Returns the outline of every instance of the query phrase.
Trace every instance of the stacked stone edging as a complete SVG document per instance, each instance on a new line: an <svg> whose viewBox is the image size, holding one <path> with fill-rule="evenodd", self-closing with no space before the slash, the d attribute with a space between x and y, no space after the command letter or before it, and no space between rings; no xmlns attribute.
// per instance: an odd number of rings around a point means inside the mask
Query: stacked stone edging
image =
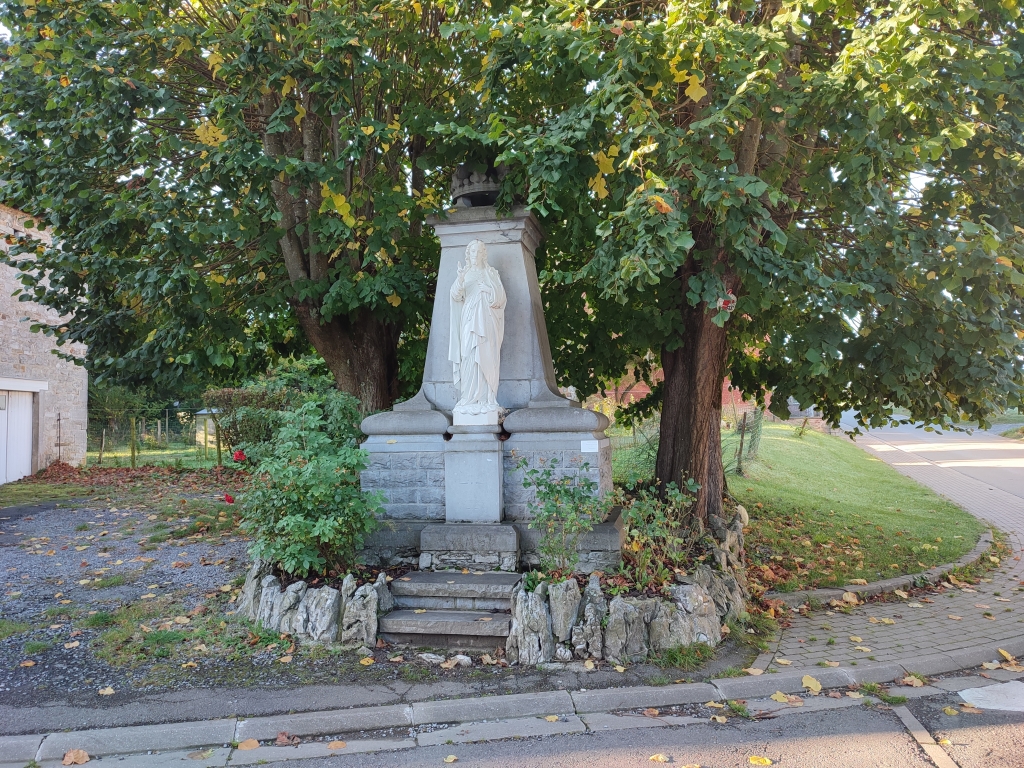
<svg viewBox="0 0 1024 768"><path fill-rule="evenodd" d="M910 574L861 585L848 585L838 588L826 588L785 593L770 591L765 594L766 599L780 600L790 607L796 607L811 600L815 600L825 603L831 600L841 600L845 592L852 592L862 598L869 597L913 586L922 579L934 584L951 571L975 564L990 550L994 540L990 531L983 531L973 550L953 563L936 566L917 574Z"/></svg>
<svg viewBox="0 0 1024 768"><path fill-rule="evenodd" d="M248 572L235 613L255 622L265 630L289 634L301 641L326 644L338 642L342 648L373 648L376 642L379 613L386 613L393 609L394 602L384 574L379 574L375 583L358 586L353 575L349 574L344 578L340 591L328 586L310 589L304 581L295 582L282 591L280 580L271 573L271 565L257 559Z"/></svg>

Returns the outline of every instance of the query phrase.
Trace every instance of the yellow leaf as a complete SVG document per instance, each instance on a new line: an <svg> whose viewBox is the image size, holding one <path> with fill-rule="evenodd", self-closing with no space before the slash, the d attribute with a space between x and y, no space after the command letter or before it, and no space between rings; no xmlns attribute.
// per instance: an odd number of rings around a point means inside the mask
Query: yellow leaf
<svg viewBox="0 0 1024 768"><path fill-rule="evenodd" d="M792 661L784 659L775 659L774 663L783 666L788 666L792 664Z"/></svg>
<svg viewBox="0 0 1024 768"><path fill-rule="evenodd" d="M753 765L765 766L769 766L773 764L773 761L766 757L760 756L749 756L749 763Z"/></svg>
<svg viewBox="0 0 1024 768"><path fill-rule="evenodd" d="M916 677L912 676L907 676L900 681L900 684L911 687L921 687L924 685L923 681Z"/></svg>
<svg viewBox="0 0 1024 768"><path fill-rule="evenodd" d="M660 753L649 756L649 762L666 763L670 762L670 758L664 754Z"/></svg>
<svg viewBox="0 0 1024 768"><path fill-rule="evenodd" d="M707 95L707 90L700 85L700 80L696 74L689 76L689 84L685 91L685 95L694 101L699 102L703 97Z"/></svg>
<svg viewBox="0 0 1024 768"><path fill-rule="evenodd" d="M454 763L458 761L458 760L457 756L453 755L448 755L450 756L445 757L443 761L445 763Z"/></svg>
<svg viewBox="0 0 1024 768"><path fill-rule="evenodd" d="M413 0L412 5L417 15L422 15L423 10L421 3L416 0Z"/></svg>
<svg viewBox="0 0 1024 768"><path fill-rule="evenodd" d="M602 151L592 156L598 166L599 170L602 174L609 174L614 172L614 165L612 160Z"/></svg>
<svg viewBox="0 0 1024 768"><path fill-rule="evenodd" d="M185 616L178 616L174 617L173 621L175 624L184 625L191 623L191 619Z"/></svg>
<svg viewBox="0 0 1024 768"><path fill-rule="evenodd" d="M952 615L948 615L948 618L955 621L961 621L962 617L955 615L950 614Z"/></svg>
<svg viewBox="0 0 1024 768"><path fill-rule="evenodd" d="M788 703L788 695L780 691L778 691L770 697L772 701L773 700L780 703Z"/></svg>
<svg viewBox="0 0 1024 768"><path fill-rule="evenodd" d="M77 749L73 749L66 752L62 760L62 765L68 766L73 765L79 765L84 764L90 761L90 758L88 754L85 750Z"/></svg>
<svg viewBox="0 0 1024 768"><path fill-rule="evenodd" d="M65 643L64 646L65 649L71 649L79 647L81 641L76 641Z"/></svg>
<svg viewBox="0 0 1024 768"><path fill-rule="evenodd" d="M871 652L871 648L864 646L857 646L853 649L855 650L866 653L870 653Z"/></svg>
<svg viewBox="0 0 1024 768"><path fill-rule="evenodd" d="M712 715L710 720L717 723L723 724L727 722L727 718L722 715Z"/></svg>
<svg viewBox="0 0 1024 768"><path fill-rule="evenodd" d="M257 273L256 277L258 281L262 281L266 279L266 273L261 270Z"/></svg>
<svg viewBox="0 0 1024 768"><path fill-rule="evenodd" d="M296 115L294 121L297 126L301 126L302 121L306 115L307 111L300 103L296 102L295 105Z"/></svg>
<svg viewBox="0 0 1024 768"><path fill-rule="evenodd" d="M848 638L851 642L858 643L862 642L862 638L858 636L852 635Z"/></svg>
<svg viewBox="0 0 1024 768"><path fill-rule="evenodd" d="M108 686L98 690L98 695L108 696L113 694L116 692L113 688Z"/></svg>
<svg viewBox="0 0 1024 768"><path fill-rule="evenodd" d="M54 31L51 27L47 25L41 29L39 33L42 38L46 39L53 39L54 35Z"/></svg>
<svg viewBox="0 0 1024 768"><path fill-rule="evenodd" d="M1015 657L1006 651L1006 650L1000 648L996 650L1002 657L1008 661L1013 661Z"/></svg>
<svg viewBox="0 0 1024 768"><path fill-rule="evenodd" d="M154 598L157 596L156 595L152 593L148 593L141 596L140 599L149 599Z"/></svg>
<svg viewBox="0 0 1024 768"><path fill-rule="evenodd" d="M375 129L371 124L366 126L362 126L360 130L366 135L369 136L373 134Z"/></svg>
<svg viewBox="0 0 1024 768"><path fill-rule="evenodd" d="M201 122L195 131L197 137L200 143L210 146L218 146L226 140L227 136L218 126L208 119Z"/></svg>
<svg viewBox="0 0 1024 768"><path fill-rule="evenodd" d="M61 75L59 79L60 85L63 87L68 87L71 82L67 75Z"/></svg>
<svg viewBox="0 0 1024 768"><path fill-rule="evenodd" d="M401 304L402 300L397 294L393 293L385 297L385 299L392 307L397 307Z"/></svg>
<svg viewBox="0 0 1024 768"><path fill-rule="evenodd" d="M711 708L720 709L724 709L725 705L721 703L717 702L709 701L704 705Z"/></svg>
<svg viewBox="0 0 1024 768"><path fill-rule="evenodd" d="M757 668L750 667L752 668L746 668L742 670L751 676L758 676L763 674L764 670Z"/></svg>
<svg viewBox="0 0 1024 768"><path fill-rule="evenodd" d="M287 655L280 657L277 661L280 663L284 663L286 664L291 662L293 658L291 655Z"/></svg>
<svg viewBox="0 0 1024 768"><path fill-rule="evenodd" d="M846 695L853 699L862 699L864 696L864 694L854 691L849 691Z"/></svg>
<svg viewBox="0 0 1024 768"><path fill-rule="evenodd" d="M589 180L588 184L589 188L593 190L599 199L603 199L609 196L608 188L603 175L599 173Z"/></svg>
<svg viewBox="0 0 1024 768"><path fill-rule="evenodd" d="M822 689L820 682L810 675L805 675L802 679L802 685L806 688L814 692L820 692Z"/></svg>
<svg viewBox="0 0 1024 768"><path fill-rule="evenodd" d="M543 718L548 722L557 722L559 719L559 717L555 715L550 715Z"/></svg>
<svg viewBox="0 0 1024 768"><path fill-rule="evenodd" d="M843 601L852 605L856 605L859 603L859 599L855 593L847 591L843 595Z"/></svg>
<svg viewBox="0 0 1024 768"><path fill-rule="evenodd" d="M997 669L1001 666L999 662L986 662L981 665L984 669L991 670Z"/></svg>
<svg viewBox="0 0 1024 768"><path fill-rule="evenodd" d="M290 75L286 75L283 82L282 86L281 91L282 96L286 96L297 84L297 80Z"/></svg>
<svg viewBox="0 0 1024 768"><path fill-rule="evenodd" d="M196 668L197 664L193 661L189 661L184 663L180 666L183 668Z"/></svg>
<svg viewBox="0 0 1024 768"><path fill-rule="evenodd" d="M207 58L207 62L211 69L213 77L215 80L221 64L224 60L224 57L214 50Z"/></svg>
<svg viewBox="0 0 1024 768"><path fill-rule="evenodd" d="M959 715L959 711L954 708L950 706L943 708L943 713L949 716L954 716Z"/></svg>
<svg viewBox="0 0 1024 768"><path fill-rule="evenodd" d="M584 668L588 670L592 670L596 667L593 661L588 659L584 663Z"/></svg>
<svg viewBox="0 0 1024 768"><path fill-rule="evenodd" d="M243 741L239 743L237 749L244 751L247 751L255 749L259 747L259 742L255 739L250 738Z"/></svg>
<svg viewBox="0 0 1024 768"><path fill-rule="evenodd" d="M848 583L855 585L867 585L868 583L866 579L851 579Z"/></svg>
<svg viewBox="0 0 1024 768"><path fill-rule="evenodd" d="M343 749L347 747L347 742L338 740L328 743L328 749Z"/></svg>
<svg viewBox="0 0 1024 768"><path fill-rule="evenodd" d="M372 657L365 657L360 660L360 664L364 666L369 666L375 663L375 659Z"/></svg>
<svg viewBox="0 0 1024 768"><path fill-rule="evenodd" d="M414 609L414 613L419 614L426 613L426 609Z"/></svg>
<svg viewBox="0 0 1024 768"><path fill-rule="evenodd" d="M616 672L621 673L625 672L626 668L620 665L616 665L614 668Z"/></svg>
<svg viewBox="0 0 1024 768"><path fill-rule="evenodd" d="M226 283L226 279L223 275L217 274L213 274L210 279L215 283L222 284Z"/></svg>

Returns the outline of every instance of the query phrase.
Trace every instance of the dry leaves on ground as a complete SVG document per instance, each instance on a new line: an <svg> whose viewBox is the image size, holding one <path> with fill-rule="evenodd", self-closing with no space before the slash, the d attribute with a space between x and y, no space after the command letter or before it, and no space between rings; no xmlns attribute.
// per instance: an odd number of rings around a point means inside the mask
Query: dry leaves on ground
<svg viewBox="0 0 1024 768"><path fill-rule="evenodd" d="M649 762L666 763L671 761L669 757L661 753L660 753L649 756Z"/></svg>
<svg viewBox="0 0 1024 768"><path fill-rule="evenodd" d="M822 687L819 681L810 675L803 676L801 684L809 690L816 693L821 691Z"/></svg>
<svg viewBox="0 0 1024 768"><path fill-rule="evenodd" d="M748 758L750 764L754 765L765 766L769 766L773 764L772 760L766 757L760 756L751 756Z"/></svg>
<svg viewBox="0 0 1024 768"><path fill-rule="evenodd" d="M73 765L80 765L89 762L90 758L88 754L85 750L77 749L73 749L66 752L62 760L62 765L68 766Z"/></svg>
<svg viewBox="0 0 1024 768"><path fill-rule="evenodd" d="M660 716L660 711L655 708L648 708L643 710L642 714L647 717L656 718Z"/></svg>
<svg viewBox="0 0 1024 768"><path fill-rule="evenodd" d="M80 641L74 641L63 644L65 649L72 649L76 648L80 646Z"/></svg>
<svg viewBox="0 0 1024 768"><path fill-rule="evenodd" d="M782 659L775 659L775 663L782 666L788 666L792 664L792 660Z"/></svg>
<svg viewBox="0 0 1024 768"><path fill-rule="evenodd" d="M548 722L558 722L559 718L559 716L555 715L548 715L550 716L545 716L544 719Z"/></svg>
<svg viewBox="0 0 1024 768"><path fill-rule="evenodd" d="M364 666L369 666L375 663L375 659L372 657L365 657L361 658L359 663ZM286 657L290 661L292 657ZM441 667L445 666L442 663Z"/></svg>
<svg viewBox="0 0 1024 768"><path fill-rule="evenodd" d="M963 617L955 615L954 615L950 614L952 615L948 615L948 618L955 621L961 621Z"/></svg>
<svg viewBox="0 0 1024 768"><path fill-rule="evenodd" d="M32 667L36 665L36 662L33 660L25 660L19 663L19 667Z"/></svg>
<svg viewBox="0 0 1024 768"><path fill-rule="evenodd" d="M279 732L276 738L275 744L278 746L297 746L300 742L300 738L296 735L290 734L286 732Z"/></svg>
<svg viewBox="0 0 1024 768"><path fill-rule="evenodd" d="M112 687L108 686L98 690L98 694L105 696L114 695L115 691Z"/></svg>
<svg viewBox="0 0 1024 768"><path fill-rule="evenodd" d="M960 712L968 714L981 714L983 710L972 705L964 703L960 705Z"/></svg>
<svg viewBox="0 0 1024 768"><path fill-rule="evenodd" d="M328 745L328 749L334 750L335 749L343 749L347 747L347 742L339 740L331 741Z"/></svg>
<svg viewBox="0 0 1024 768"><path fill-rule="evenodd" d="M959 714L958 710L950 706L948 706L942 709L944 714L951 716L955 716Z"/></svg>
<svg viewBox="0 0 1024 768"><path fill-rule="evenodd" d="M752 668L745 668L741 671L747 672L746 673L751 676L758 676L764 673L763 669L756 668L750 667Z"/></svg>
<svg viewBox="0 0 1024 768"><path fill-rule="evenodd" d="M709 701L704 705L711 708L720 709L724 709L725 705L719 702Z"/></svg>
<svg viewBox="0 0 1024 768"><path fill-rule="evenodd" d="M913 687L922 687L925 683L920 679L913 676L907 676L900 681L900 684L903 685Z"/></svg>
<svg viewBox="0 0 1024 768"><path fill-rule="evenodd" d="M846 695L852 699L860 699L864 698L864 694L856 691L849 691Z"/></svg>
<svg viewBox="0 0 1024 768"><path fill-rule="evenodd" d="M458 757L454 755L448 755L448 756L444 758L443 762L446 763L454 763L458 761Z"/></svg>
<svg viewBox="0 0 1024 768"><path fill-rule="evenodd" d="M258 740L250 738L238 743L237 749L244 751L256 749L260 746Z"/></svg>
<svg viewBox="0 0 1024 768"><path fill-rule="evenodd" d="M720 724L724 724L727 722L727 718L722 715L714 715L709 719L712 721Z"/></svg>

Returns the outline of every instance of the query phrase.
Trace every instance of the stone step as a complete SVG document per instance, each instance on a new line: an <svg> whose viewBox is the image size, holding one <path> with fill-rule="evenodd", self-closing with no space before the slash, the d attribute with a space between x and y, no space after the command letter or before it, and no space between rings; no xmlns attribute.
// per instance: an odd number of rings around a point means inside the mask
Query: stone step
<svg viewBox="0 0 1024 768"><path fill-rule="evenodd" d="M484 611L446 610L425 610L420 613L413 610L400 609L383 616L379 621L379 631L387 642L423 647L466 648L492 649L503 647L510 630L511 617L509 613L495 613Z"/></svg>
<svg viewBox="0 0 1024 768"><path fill-rule="evenodd" d="M416 571L394 580L389 585L399 608L424 608L438 610L510 610L512 592L521 579L521 574L494 572L472 573L465 574L458 571Z"/></svg>

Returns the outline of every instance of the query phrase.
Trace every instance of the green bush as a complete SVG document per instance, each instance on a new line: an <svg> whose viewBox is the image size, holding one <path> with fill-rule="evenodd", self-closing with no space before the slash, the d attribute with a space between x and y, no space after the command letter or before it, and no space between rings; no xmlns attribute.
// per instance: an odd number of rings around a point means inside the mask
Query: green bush
<svg viewBox="0 0 1024 768"><path fill-rule="evenodd" d="M531 469L524 473L524 488L535 488L536 499L531 505L531 520L528 527L541 531L541 538L538 548L542 572L550 574L556 573L567 577L574 572L578 563L578 544L581 538L606 516L608 505L606 500L598 497L598 484L584 474L590 465L584 464L578 476L556 475L558 461L553 459L545 469ZM519 468L526 468L525 460L519 464Z"/></svg>
<svg viewBox="0 0 1024 768"><path fill-rule="evenodd" d="M243 528L253 536L252 555L281 565L282 570L300 577L328 572L344 573L354 565L365 536L376 528L382 500L376 495L363 494L360 488L359 474L365 467L366 453L358 448L358 401L346 394L333 391L308 399L294 410L280 413L281 423L259 460L249 484L241 499Z"/></svg>

